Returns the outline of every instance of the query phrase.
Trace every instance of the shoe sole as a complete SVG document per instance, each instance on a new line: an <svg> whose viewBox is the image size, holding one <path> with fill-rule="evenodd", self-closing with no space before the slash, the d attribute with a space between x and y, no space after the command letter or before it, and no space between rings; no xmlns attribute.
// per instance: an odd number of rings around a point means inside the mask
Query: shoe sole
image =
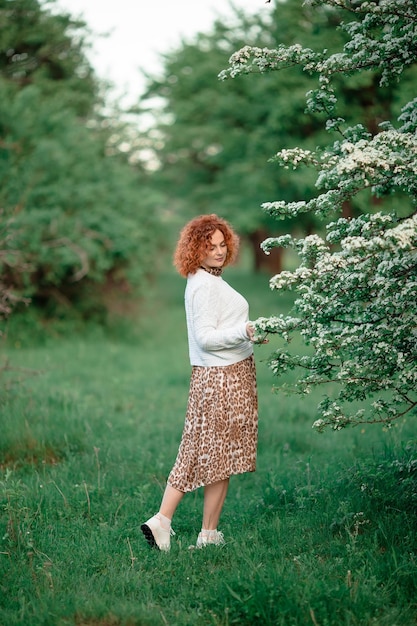
<svg viewBox="0 0 417 626"><path fill-rule="evenodd" d="M151 547L159 550L159 547L156 542L153 534L152 531L148 525L144 524L141 525L141 530L146 540Z"/></svg>

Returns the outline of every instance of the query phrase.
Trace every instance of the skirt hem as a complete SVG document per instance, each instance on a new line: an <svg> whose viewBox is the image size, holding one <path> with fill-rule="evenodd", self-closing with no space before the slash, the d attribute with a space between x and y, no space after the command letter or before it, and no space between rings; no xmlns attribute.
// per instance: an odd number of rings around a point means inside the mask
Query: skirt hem
<svg viewBox="0 0 417 626"><path fill-rule="evenodd" d="M183 493L187 493L192 492L198 489L230 478L233 476L241 475L247 473L254 473L256 470L256 466L252 469L248 469L238 470L234 472L230 473L226 475L222 478L216 478L215 480L211 480L207 482L203 481L199 483L195 486L184 488L177 487L177 486L168 480L167 485Z"/></svg>

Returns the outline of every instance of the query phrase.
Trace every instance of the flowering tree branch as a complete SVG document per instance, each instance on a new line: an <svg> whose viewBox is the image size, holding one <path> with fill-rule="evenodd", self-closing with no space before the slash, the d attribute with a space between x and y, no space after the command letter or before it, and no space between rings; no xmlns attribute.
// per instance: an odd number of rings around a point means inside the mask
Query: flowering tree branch
<svg viewBox="0 0 417 626"><path fill-rule="evenodd" d="M318 78L318 88L306 94L307 110L327 112L326 128L340 137L321 152L297 148L281 150L272 159L284 168L314 167L317 172L317 197L296 202L272 201L262 204L263 210L278 219L309 211L326 217L341 209L343 204L367 188L376 197L407 195L409 208L405 216L401 200L391 212L370 212L351 219L339 218L329 224L325 234L296 239L289 235L267 239L261 244L266 255L275 247L290 247L298 253L300 264L294 271L284 271L270 279L270 288L277 291L292 290L297 294L292 314L258 318L256 327L260 340L267 334L278 334L288 345L270 355L269 366L276 377L294 369L298 374L293 390L306 395L315 387L328 387L327 395L318 407L318 416L313 425L319 432L328 426L338 431L350 424L390 423L417 408L417 97L405 105L397 122L385 121L373 135L361 124L349 127L335 114L337 99L333 83L335 76L349 76L354 72L371 70L379 74L381 86L400 79L405 69L417 62L417 5L415 0L382 0L375 2L348 0L310 0L306 4L344 9L355 18L341 26L349 37L342 51L336 54L318 53L300 46L280 46L275 50L244 47L231 57L229 67L219 75L223 79L299 65ZM306 354L295 354L290 350L293 334L299 334L309 348Z"/></svg>

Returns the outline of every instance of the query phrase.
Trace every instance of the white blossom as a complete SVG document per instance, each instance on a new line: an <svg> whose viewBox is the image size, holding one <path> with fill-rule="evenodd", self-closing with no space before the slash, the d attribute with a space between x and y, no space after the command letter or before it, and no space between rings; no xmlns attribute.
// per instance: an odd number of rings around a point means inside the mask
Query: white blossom
<svg viewBox="0 0 417 626"><path fill-rule="evenodd" d="M412 208L405 217L400 198L391 212L369 212L350 219L339 217L328 224L326 236L311 235L299 240L290 235L269 238L261 244L265 253L278 246L292 248L299 256L299 266L293 271L283 271L270 279L271 290L294 290L296 298L292 314L259 318L255 323L257 335L277 334L285 344L270 356L269 364L274 375L280 376L289 370L298 371L295 390L304 395L317 385L323 389L330 383L330 390L318 407L319 416L312 425L318 432L328 427L339 430L350 424L380 422L387 424L417 407L417 214ZM326 5L348 10L348 18L342 25L347 37L344 49L334 54L318 53L297 45L270 50L246 46L231 56L229 68L220 74L223 80L243 73L272 71L297 64L318 77L318 86L306 95L308 110L327 113L327 131L342 133L341 138L322 150L313 151L296 148L280 150L273 159L284 168L313 167L318 171L316 186L319 192L314 198L291 202L278 199L264 203L261 208L276 219L308 212L326 216L332 215L359 192L367 188L374 196L406 193L415 207L417 203L417 97L404 105L397 124L385 119L374 136L360 124L349 127L335 112L337 101L333 87L333 77L369 70L379 72L383 86L401 78L404 69L417 61L417 3L413 0L380 0L376 2L351 3L346 0L307 0L312 7ZM298 333L311 350L301 355L290 350L293 333ZM354 410L352 402L365 404Z"/></svg>

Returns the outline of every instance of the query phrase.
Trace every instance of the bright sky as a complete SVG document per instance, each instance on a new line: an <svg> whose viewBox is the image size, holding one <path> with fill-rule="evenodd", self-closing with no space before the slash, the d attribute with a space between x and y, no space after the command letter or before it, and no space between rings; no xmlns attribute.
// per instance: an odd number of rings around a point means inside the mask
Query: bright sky
<svg viewBox="0 0 417 626"><path fill-rule="evenodd" d="M116 96L123 96L123 105L134 104L144 88L140 68L155 74L160 69L159 56L177 46L182 38L189 39L198 32L207 32L216 18L227 19L232 13L229 0L57 0L57 6L75 17L81 17L94 33L93 46L89 58L99 77L110 81L116 86ZM248 13L270 10L271 5L262 0L233 0L233 6ZM107 37L99 36L108 33Z"/></svg>

